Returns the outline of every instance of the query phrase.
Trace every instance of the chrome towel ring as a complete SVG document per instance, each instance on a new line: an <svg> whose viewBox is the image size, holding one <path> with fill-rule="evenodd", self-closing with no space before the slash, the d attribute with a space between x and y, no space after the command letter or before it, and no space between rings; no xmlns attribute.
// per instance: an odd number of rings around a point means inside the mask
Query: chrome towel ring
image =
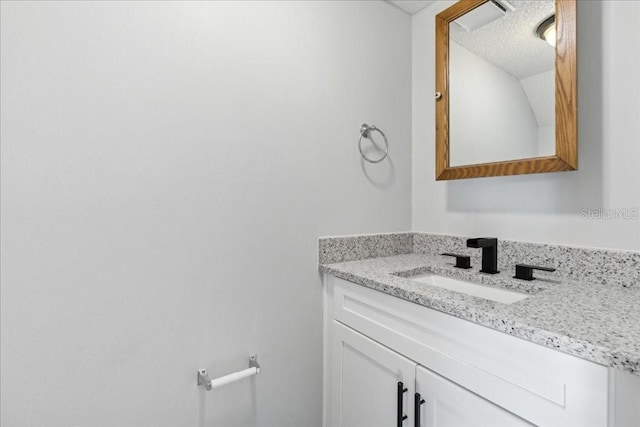
<svg viewBox="0 0 640 427"><path fill-rule="evenodd" d="M369 125L365 123L361 125L360 133L360 137L358 142L358 146L360 153L364 160L371 163L378 163L385 159L388 154L389 146L386 135L378 128L374 125L369 126ZM364 153L362 147L362 138L369 138L372 131L376 131L381 134L384 140L385 144L384 152L382 156L378 159L373 160L367 157Z"/></svg>

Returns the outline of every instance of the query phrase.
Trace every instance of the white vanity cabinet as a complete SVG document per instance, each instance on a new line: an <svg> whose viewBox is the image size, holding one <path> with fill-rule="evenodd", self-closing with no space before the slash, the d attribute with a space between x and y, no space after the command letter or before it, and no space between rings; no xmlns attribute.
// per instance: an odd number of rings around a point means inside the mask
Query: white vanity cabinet
<svg viewBox="0 0 640 427"><path fill-rule="evenodd" d="M412 426L416 425L434 427L457 426L468 426L485 427L508 426L518 427L532 425L517 416L431 371L419 365L416 368L416 394L422 404L415 404L416 410L419 411L417 419Z"/></svg>
<svg viewBox="0 0 640 427"><path fill-rule="evenodd" d="M640 394L640 377L629 374L623 377L629 384L621 388L616 386L615 379L619 371L502 333L386 294L327 275L325 279L325 346L324 427L438 427L515 426L640 427L640 412L638 405Z"/></svg>
<svg viewBox="0 0 640 427"><path fill-rule="evenodd" d="M332 397L331 407L336 409L332 411L329 426L396 426L397 417L412 416L412 398L414 394L415 370L416 363L335 321L333 325L332 368L331 375Z"/></svg>
<svg viewBox="0 0 640 427"><path fill-rule="evenodd" d="M456 426L494 427L499 426L531 426L526 421L425 368L338 322L334 322L331 369L331 426L344 426L381 427L402 425L431 427Z"/></svg>

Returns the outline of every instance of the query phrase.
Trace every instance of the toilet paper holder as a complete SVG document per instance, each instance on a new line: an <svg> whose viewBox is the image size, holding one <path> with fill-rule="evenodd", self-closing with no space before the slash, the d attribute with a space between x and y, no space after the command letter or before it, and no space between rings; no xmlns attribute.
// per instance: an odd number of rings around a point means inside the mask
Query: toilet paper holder
<svg viewBox="0 0 640 427"><path fill-rule="evenodd" d="M259 374L261 370L261 368L257 360L257 354L253 354L249 356L249 368L219 377L212 380L209 376L206 369L200 369L197 373L197 386L203 386L208 391L221 386L249 377Z"/></svg>

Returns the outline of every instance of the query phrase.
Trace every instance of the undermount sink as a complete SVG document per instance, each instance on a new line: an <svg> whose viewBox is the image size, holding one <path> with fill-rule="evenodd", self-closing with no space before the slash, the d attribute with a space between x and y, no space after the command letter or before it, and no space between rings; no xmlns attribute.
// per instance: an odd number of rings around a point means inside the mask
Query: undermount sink
<svg viewBox="0 0 640 427"><path fill-rule="evenodd" d="M505 304L510 304L527 298L528 295L512 291L491 287L453 278L430 273L420 275L411 277L412 281L450 290L481 298Z"/></svg>

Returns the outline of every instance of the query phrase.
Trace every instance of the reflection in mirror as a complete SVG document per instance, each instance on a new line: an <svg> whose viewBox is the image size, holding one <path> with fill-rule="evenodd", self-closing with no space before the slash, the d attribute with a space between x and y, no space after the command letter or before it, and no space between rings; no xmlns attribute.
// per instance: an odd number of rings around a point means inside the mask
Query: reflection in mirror
<svg viewBox="0 0 640 427"><path fill-rule="evenodd" d="M555 26L553 20L555 9L553 0L519 1L491 0L461 15L449 24L449 166L458 166L554 155L556 151L555 116Z"/></svg>

